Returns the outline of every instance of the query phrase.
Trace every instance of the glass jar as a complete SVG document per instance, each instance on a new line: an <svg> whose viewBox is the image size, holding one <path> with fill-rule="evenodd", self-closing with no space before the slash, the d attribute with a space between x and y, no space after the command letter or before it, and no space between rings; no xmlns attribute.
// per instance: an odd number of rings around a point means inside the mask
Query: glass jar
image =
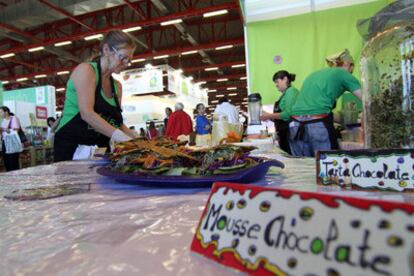
<svg viewBox="0 0 414 276"><path fill-rule="evenodd" d="M363 91L365 143L365 148L405 148L414 147L414 97L413 93L414 83L414 22L402 23L377 33L374 37L367 41L362 51L361 64L361 76Z"/></svg>

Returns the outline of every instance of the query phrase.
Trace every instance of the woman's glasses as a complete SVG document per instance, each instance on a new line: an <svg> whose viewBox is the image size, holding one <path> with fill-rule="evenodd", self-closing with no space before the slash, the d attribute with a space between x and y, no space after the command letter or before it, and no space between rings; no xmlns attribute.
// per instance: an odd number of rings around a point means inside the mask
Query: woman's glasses
<svg viewBox="0 0 414 276"><path fill-rule="evenodd" d="M130 66L131 64L131 59L129 57L125 56L120 53L119 52L116 48L111 46L111 48L119 59L120 59L122 63L124 63L126 65Z"/></svg>

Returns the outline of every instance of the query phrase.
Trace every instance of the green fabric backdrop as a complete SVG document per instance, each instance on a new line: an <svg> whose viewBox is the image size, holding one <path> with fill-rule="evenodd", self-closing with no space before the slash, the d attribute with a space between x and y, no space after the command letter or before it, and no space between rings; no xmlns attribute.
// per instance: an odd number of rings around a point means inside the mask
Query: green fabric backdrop
<svg viewBox="0 0 414 276"><path fill-rule="evenodd" d="M305 14L273 20L248 23L247 27L250 92L254 93L259 92L262 96L264 104L272 104L281 96L271 79L275 72L283 69L296 74L296 81L292 84L300 90L303 81L309 73L327 66L324 60L327 55L341 51L348 47L356 62L354 74L359 79L359 59L363 41L355 27L358 20L370 17L388 4L390 0L380 0L375 2ZM283 60L281 64L275 64L273 58L279 54ZM343 96L345 101L352 100L353 95L347 93ZM343 105L338 102L339 108Z"/></svg>

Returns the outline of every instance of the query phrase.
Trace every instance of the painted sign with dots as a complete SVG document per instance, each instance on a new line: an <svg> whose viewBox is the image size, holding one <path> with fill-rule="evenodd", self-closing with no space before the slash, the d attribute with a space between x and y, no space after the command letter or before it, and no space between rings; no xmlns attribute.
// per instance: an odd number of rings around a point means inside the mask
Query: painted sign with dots
<svg viewBox="0 0 414 276"><path fill-rule="evenodd" d="M414 204L384 201L360 198L354 198L335 195L304 192L284 189L259 187L230 183L216 183L212 188L209 199L202 215L191 246L191 250L222 264L255 275L414 275Z"/></svg>
<svg viewBox="0 0 414 276"><path fill-rule="evenodd" d="M319 152L316 159L317 165L317 184L328 185L334 184L346 187L356 186L356 188L398 191L414 191L414 150L397 149L395 150L366 150L344 151L323 151Z"/></svg>

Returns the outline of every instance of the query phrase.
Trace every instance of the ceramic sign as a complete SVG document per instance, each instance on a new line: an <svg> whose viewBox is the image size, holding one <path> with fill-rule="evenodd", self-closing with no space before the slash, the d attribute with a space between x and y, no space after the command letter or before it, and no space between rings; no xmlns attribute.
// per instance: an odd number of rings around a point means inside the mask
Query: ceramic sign
<svg viewBox="0 0 414 276"><path fill-rule="evenodd" d="M373 189L399 191L414 191L414 150L395 149L397 150L367 150L345 151L323 151L319 152L316 158L317 168L317 182L324 185L337 184L343 186L354 186L365 189Z"/></svg>
<svg viewBox="0 0 414 276"><path fill-rule="evenodd" d="M216 183L212 188L209 199L201 217L191 248L191 250L222 264L256 275L413 275L414 245L414 205L401 203L305 192L282 189L275 189L228 183Z"/></svg>

